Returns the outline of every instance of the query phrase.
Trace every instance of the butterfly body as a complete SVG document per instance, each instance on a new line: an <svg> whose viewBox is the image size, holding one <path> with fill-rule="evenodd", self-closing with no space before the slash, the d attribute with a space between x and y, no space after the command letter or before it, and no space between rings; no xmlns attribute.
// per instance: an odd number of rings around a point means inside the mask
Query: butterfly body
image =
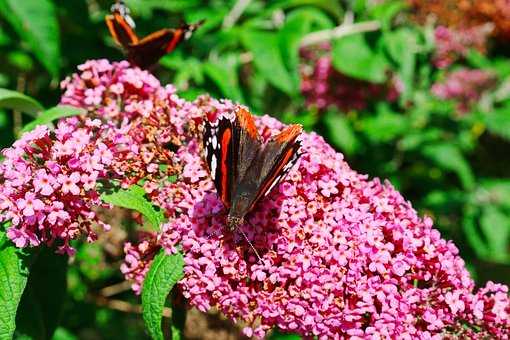
<svg viewBox="0 0 510 340"><path fill-rule="evenodd" d="M129 15L129 11L121 0L111 7L111 14L106 16L105 20L111 35L117 44L121 46L125 51L130 62L142 68L149 68L156 64L163 55L171 52L184 40L190 37L193 32L201 25L203 21L193 24L185 24L178 28L167 28L156 31L141 39L137 35L134 30L135 26L134 22Z"/></svg>
<svg viewBox="0 0 510 340"><path fill-rule="evenodd" d="M244 223L245 216L250 212L261 199L267 195L283 178L299 158L300 143L298 138L303 128L299 125L291 125L264 144L257 131L251 114L243 108L238 107L233 115L219 117L216 122L205 121L204 142L205 158L220 199L228 210L227 227L232 231Z"/></svg>

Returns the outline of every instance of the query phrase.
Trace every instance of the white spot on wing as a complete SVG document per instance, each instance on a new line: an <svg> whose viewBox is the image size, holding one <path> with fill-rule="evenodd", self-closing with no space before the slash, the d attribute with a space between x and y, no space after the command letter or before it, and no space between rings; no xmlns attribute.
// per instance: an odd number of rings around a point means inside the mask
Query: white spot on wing
<svg viewBox="0 0 510 340"><path fill-rule="evenodd" d="M217 163L216 155L213 154L211 158L211 170L210 168L212 178L214 179L216 177Z"/></svg>
<svg viewBox="0 0 510 340"><path fill-rule="evenodd" d="M271 191L276 184L279 183L280 179L281 179L282 175L281 175L277 177L273 182L269 188L264 195L265 196L267 196Z"/></svg>

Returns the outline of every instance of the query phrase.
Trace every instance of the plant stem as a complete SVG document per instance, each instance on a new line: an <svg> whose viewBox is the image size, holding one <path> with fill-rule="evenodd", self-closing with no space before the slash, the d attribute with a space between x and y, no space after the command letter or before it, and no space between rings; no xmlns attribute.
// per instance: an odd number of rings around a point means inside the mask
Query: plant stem
<svg viewBox="0 0 510 340"><path fill-rule="evenodd" d="M365 22L357 23L354 24L346 23L336 27L336 28L314 32L311 33L304 36L301 42L300 47L306 47L312 45L318 44L349 35L364 32L375 31L380 28L380 23L377 21L369 21Z"/></svg>
<svg viewBox="0 0 510 340"><path fill-rule="evenodd" d="M249 4L250 4L251 0L238 0L234 6L231 10L225 17L222 26L224 28L229 28L233 26L241 16L244 11Z"/></svg>

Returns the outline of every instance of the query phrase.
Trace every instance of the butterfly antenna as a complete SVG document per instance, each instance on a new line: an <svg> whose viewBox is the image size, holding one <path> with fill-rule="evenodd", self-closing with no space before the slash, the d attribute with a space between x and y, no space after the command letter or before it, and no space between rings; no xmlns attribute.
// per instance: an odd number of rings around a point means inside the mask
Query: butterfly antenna
<svg viewBox="0 0 510 340"><path fill-rule="evenodd" d="M252 249L257 257L260 263L262 260L258 252L255 248L242 229L240 228L241 227L237 228L241 233Z"/></svg>

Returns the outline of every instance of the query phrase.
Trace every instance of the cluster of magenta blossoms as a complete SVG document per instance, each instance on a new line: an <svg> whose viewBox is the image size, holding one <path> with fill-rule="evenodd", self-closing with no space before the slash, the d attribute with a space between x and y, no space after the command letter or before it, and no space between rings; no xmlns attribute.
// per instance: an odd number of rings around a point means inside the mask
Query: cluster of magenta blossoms
<svg viewBox="0 0 510 340"><path fill-rule="evenodd" d="M105 60L96 60L79 66L80 73L68 78L61 83L64 93L60 103L81 107L87 110L87 115L60 120L54 132L41 126L26 134L10 148L3 151L4 159L0 165L0 222L7 222L7 235L18 247L37 246L42 243L58 247L60 252L74 253L69 241L84 236L90 241L96 240L95 225L109 228L96 217L95 206L106 206L100 202L99 190L114 186L127 187L143 178L145 187L148 192L177 171L168 145L181 143L178 137L183 135L183 130L175 130L177 126L183 126L191 111L187 109L181 116L172 110L176 101L187 104L175 95L175 90L172 86L162 87L157 79L146 71L130 67L128 62L112 63Z"/></svg>
<svg viewBox="0 0 510 340"><path fill-rule="evenodd" d="M90 242L96 239L96 234L93 229L93 223L101 225L104 229L108 229L108 225L100 222L92 208L101 204L96 188L98 180L107 176L114 157L111 141L101 140L96 142L94 136L101 132L101 121L87 119L82 124L78 119L72 118L60 122L55 130L51 132L47 127L39 126L31 132L25 134L10 148L3 151L4 159L0 165L0 221L8 223L7 235L18 247L37 246L43 243L57 246L60 252L72 254L73 250L70 246L69 241L85 234Z"/></svg>
<svg viewBox="0 0 510 340"><path fill-rule="evenodd" d="M218 198L201 156L199 125L204 113L229 114L235 109L234 103L202 97L191 103L179 98L171 86L163 87L149 74L125 63L110 63L104 60L88 62L66 82L63 102L86 108L102 125L106 134L101 140L121 136L125 141L108 146L113 158L108 166L108 178L119 178L125 186L140 177L149 177L146 187L154 201L165 210L168 221L157 235L145 234L139 244L126 244L126 259L122 269L127 278L136 281L134 288L138 290L157 250L162 247L170 253L182 250L185 262L184 277L177 286L191 305L203 311L216 308L232 320L246 325L245 334L262 339L273 326L308 337L328 338L442 338L446 337L505 338L510 331L510 303L507 286L489 283L477 292L455 245L440 237L429 218L422 219L392 186L356 173L322 138L313 133L303 133L301 158L285 179L247 216L247 223L241 227L262 257L260 261L238 231L230 232L225 228L225 210ZM255 119L262 138L267 139L282 129L283 125L269 116ZM177 182L166 181L165 165L178 173ZM95 124L96 120L76 118L77 126ZM17 181L9 177L1 184L3 192L11 193L5 183ZM58 165L66 169L75 165L57 158ZM39 195L41 191L31 184L25 190ZM24 149L16 158L25 160L29 151ZM44 148L30 150L39 157ZM169 142L176 153L166 152ZM43 203L49 205L55 196L50 196ZM39 128L37 134L48 133L46 128ZM15 208L6 205L2 213ZM54 190L61 192L63 187L55 185ZM52 145L55 137L49 133ZM73 210L65 205L64 211Z"/></svg>
<svg viewBox="0 0 510 340"><path fill-rule="evenodd" d="M325 110L329 107L335 107L343 111L356 110L361 110L366 108L370 102L382 99L393 101L398 98L401 86L400 82L396 78L385 84L377 84L352 78L338 71L333 66L330 53L330 46L326 44L318 48L310 49L303 49L301 52L303 63L301 67L301 91L306 100L306 105L315 107L321 111Z"/></svg>
<svg viewBox="0 0 510 340"><path fill-rule="evenodd" d="M474 104L477 103L485 92L492 89L496 84L496 78L494 74L488 71L479 69L466 69L464 68L448 73L444 81L433 84L431 90L434 95L442 99L449 99L457 101L457 108L460 113L468 112Z"/></svg>
<svg viewBox="0 0 510 340"><path fill-rule="evenodd" d="M475 49L481 52L485 52L488 38L492 30L492 25L487 24L468 28L455 30L455 29L442 26L436 27L434 34L436 47L433 59L434 65L439 68L446 68L458 60L465 58L470 49Z"/></svg>

